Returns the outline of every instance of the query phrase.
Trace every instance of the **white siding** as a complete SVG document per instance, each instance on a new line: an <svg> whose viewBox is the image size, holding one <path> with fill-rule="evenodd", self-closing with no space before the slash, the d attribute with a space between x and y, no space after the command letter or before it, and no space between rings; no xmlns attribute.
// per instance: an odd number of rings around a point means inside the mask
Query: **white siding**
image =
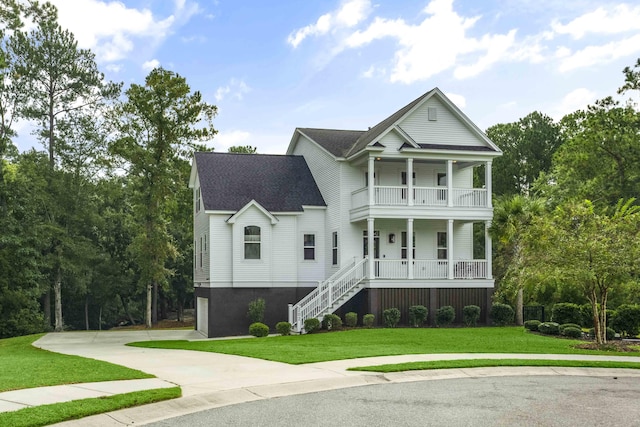
<svg viewBox="0 0 640 427"><path fill-rule="evenodd" d="M473 259L473 223L464 223L455 221L454 224L454 246L453 259L457 260L461 259L465 260L469 260Z"/></svg>
<svg viewBox="0 0 640 427"><path fill-rule="evenodd" d="M232 274L232 249L233 245L232 238L232 226L226 222L230 215L212 214L209 217L209 245L211 272L210 279L212 287L230 287L233 279Z"/></svg>
<svg viewBox="0 0 640 427"><path fill-rule="evenodd" d="M439 100L431 97L427 102L423 103L419 108L403 120L399 125L412 139L418 143L429 144L440 144L474 146L485 146L484 141L479 138L468 128ZM437 121L428 121L428 107L435 107L437 110Z"/></svg>
<svg viewBox="0 0 640 427"><path fill-rule="evenodd" d="M195 185L193 190L194 210L194 231L193 236L194 262L193 266L194 270L194 282L204 283L208 282L210 269L208 253L202 253L202 266L200 257L201 243L206 235L209 239L208 220L207 215L202 207L198 213L195 213L196 193L200 186L198 177L196 175ZM207 243L207 252L211 252L209 246Z"/></svg>
<svg viewBox="0 0 640 427"><path fill-rule="evenodd" d="M405 140L395 131L389 131L379 142L386 147L385 148L383 153L397 155L399 148L404 144Z"/></svg>
<svg viewBox="0 0 640 427"><path fill-rule="evenodd" d="M271 266L273 254L271 250L272 238L272 227L270 219L263 214L258 208L252 206L241 214L236 220L232 227L233 255L233 286L256 286L260 284L269 284L272 280L272 270ZM260 259L244 260L244 230L245 226L259 226L261 231L260 240L261 244L260 253Z"/></svg>
<svg viewBox="0 0 640 427"><path fill-rule="evenodd" d="M278 215L279 222L272 226L272 234L273 238L271 242L270 249L263 244L263 251L269 251L271 256L273 277L272 278L274 285L281 285L296 286L297 276L296 267L296 263L292 262L296 257L298 243L296 237L296 225L298 216L290 216Z"/></svg>
<svg viewBox="0 0 640 427"><path fill-rule="evenodd" d="M297 217L297 232L294 241L291 246L295 249L295 253L283 260L290 268L292 265L291 260L296 259L297 263L298 275L297 280L302 285L307 285L314 284L326 278L326 266L331 263L331 234L327 237L325 221L325 210L313 209L307 209L303 215ZM303 241L304 234L315 234L315 260L304 260Z"/></svg>
<svg viewBox="0 0 640 427"><path fill-rule="evenodd" d="M453 187L458 188L473 188L473 168L467 167L468 168L460 169L454 168L453 175Z"/></svg>

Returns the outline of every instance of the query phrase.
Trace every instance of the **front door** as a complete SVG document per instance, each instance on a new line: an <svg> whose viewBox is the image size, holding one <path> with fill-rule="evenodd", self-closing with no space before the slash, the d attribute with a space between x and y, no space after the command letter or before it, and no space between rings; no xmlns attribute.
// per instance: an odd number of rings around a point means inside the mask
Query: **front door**
<svg viewBox="0 0 640 427"><path fill-rule="evenodd" d="M375 230L377 231L374 231L374 259L378 259L379 257L380 237L379 239L380 234L379 230ZM363 257L368 255L368 234L367 230L363 230Z"/></svg>

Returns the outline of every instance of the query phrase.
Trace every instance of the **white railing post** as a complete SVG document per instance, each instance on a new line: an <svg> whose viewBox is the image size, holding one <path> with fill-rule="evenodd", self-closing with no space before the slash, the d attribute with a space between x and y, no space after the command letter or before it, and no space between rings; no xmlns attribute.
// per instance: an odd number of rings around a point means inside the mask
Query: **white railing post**
<svg viewBox="0 0 640 427"><path fill-rule="evenodd" d="M485 223L485 250L486 272L486 279L492 279L492 242L489 230L491 226L491 220L487 220ZM488 193L488 197L490 197Z"/></svg>

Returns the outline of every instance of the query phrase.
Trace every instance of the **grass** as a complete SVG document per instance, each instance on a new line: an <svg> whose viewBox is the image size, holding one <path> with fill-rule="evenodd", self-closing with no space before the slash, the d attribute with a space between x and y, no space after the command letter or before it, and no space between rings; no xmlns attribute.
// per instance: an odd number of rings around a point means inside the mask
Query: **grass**
<svg viewBox="0 0 640 427"><path fill-rule="evenodd" d="M85 417L106 412L176 398L181 396L181 390L178 386L171 388L158 389L121 394L100 398L85 399L56 404L31 407L12 412L0 413L0 425L13 427L42 426Z"/></svg>
<svg viewBox="0 0 640 427"><path fill-rule="evenodd" d="M338 332L292 336L205 341L149 341L128 344L138 347L195 350L245 356L293 364L299 364L366 357L411 354L454 353L517 353L540 354L584 354L629 355L629 353L577 349L572 347L582 341L543 336L529 333L521 327L481 327L477 328L408 328L386 329L356 329Z"/></svg>
<svg viewBox="0 0 640 427"><path fill-rule="evenodd" d="M43 334L4 339L0 340L0 358L2 369L0 369L0 392L36 387L102 381L153 378L153 376L140 371L101 361L46 351L32 346L33 342L40 338Z"/></svg>
<svg viewBox="0 0 640 427"><path fill-rule="evenodd" d="M640 364L631 362L599 361L563 360L539 360L517 359L474 359L468 360L452 360L413 362L396 364L391 364L372 366L350 368L347 370L356 371L364 371L388 373L405 371L462 368L493 367L513 366L564 367L614 368L640 369Z"/></svg>

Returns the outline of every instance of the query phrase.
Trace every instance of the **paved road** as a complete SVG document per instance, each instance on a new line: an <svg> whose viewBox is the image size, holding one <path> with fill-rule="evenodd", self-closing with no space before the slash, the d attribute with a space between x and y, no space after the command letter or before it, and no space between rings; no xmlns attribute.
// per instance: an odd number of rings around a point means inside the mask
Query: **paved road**
<svg viewBox="0 0 640 427"><path fill-rule="evenodd" d="M539 377L509 377L467 378L409 383L373 385L270 399L228 406L171 419L148 425L157 427L166 426L328 426L493 426L640 426L640 382L638 378L537 376Z"/></svg>

